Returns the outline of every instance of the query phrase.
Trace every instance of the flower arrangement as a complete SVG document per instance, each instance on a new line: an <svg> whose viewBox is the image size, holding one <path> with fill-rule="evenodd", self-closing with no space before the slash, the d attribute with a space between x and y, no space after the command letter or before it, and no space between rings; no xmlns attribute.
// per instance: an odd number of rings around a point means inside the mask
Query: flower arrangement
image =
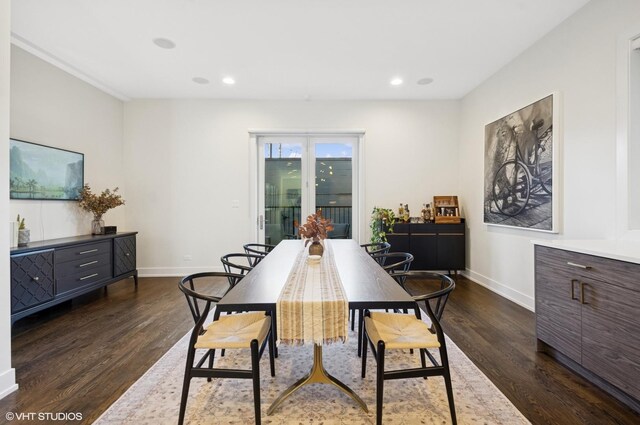
<svg viewBox="0 0 640 425"><path fill-rule="evenodd" d="M370 228L372 232L371 241L372 243L387 242L386 236L387 230L391 229L395 223L396 218L392 209L389 209L374 207L371 217L370 224Z"/></svg>
<svg viewBox="0 0 640 425"><path fill-rule="evenodd" d="M105 190L99 195L94 194L88 184L85 184L79 195L79 205L82 209L92 213L96 221L101 219L102 215L111 209L125 204L125 202L117 192L120 188L116 187L112 192L109 188Z"/></svg>
<svg viewBox="0 0 640 425"><path fill-rule="evenodd" d="M315 214L309 215L305 224L299 226L298 229L299 234L302 238L306 239L305 246L311 241L316 242L327 238L327 232L333 230L333 226L331 223L330 219L323 218L321 210L318 210Z"/></svg>

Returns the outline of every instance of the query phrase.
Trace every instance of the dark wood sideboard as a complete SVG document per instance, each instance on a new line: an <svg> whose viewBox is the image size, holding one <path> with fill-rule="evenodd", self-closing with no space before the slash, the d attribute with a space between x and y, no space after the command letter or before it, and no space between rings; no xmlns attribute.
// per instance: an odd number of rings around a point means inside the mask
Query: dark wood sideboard
<svg viewBox="0 0 640 425"><path fill-rule="evenodd" d="M633 263L544 246L535 245L535 285L536 331L538 351L546 352L566 366L582 375L636 410L640 412L640 280L640 264Z"/></svg>
<svg viewBox="0 0 640 425"><path fill-rule="evenodd" d="M411 270L439 270L456 271L465 269L465 243L466 235L464 219L461 223L451 224L419 223L398 223L394 225L392 233L386 233L387 240L391 245L391 252L409 252L415 257L411 265Z"/></svg>
<svg viewBox="0 0 640 425"><path fill-rule="evenodd" d="M109 235L87 235L33 242L24 247L12 248L10 252L11 272L11 319L12 323L21 318L85 293L126 278L133 277L136 287L138 282L138 274L136 266L136 232L126 232Z"/></svg>

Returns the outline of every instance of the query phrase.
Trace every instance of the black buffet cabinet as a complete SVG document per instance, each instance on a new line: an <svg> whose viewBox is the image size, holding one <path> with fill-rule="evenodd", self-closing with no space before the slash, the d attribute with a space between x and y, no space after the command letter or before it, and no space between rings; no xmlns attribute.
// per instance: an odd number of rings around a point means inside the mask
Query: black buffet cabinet
<svg viewBox="0 0 640 425"><path fill-rule="evenodd" d="M133 277L136 287L138 282L138 274L136 266L136 231L109 235L89 235L33 242L24 247L12 248L10 252L11 272L11 319L12 323L21 318L85 293L126 278Z"/></svg>
<svg viewBox="0 0 640 425"><path fill-rule="evenodd" d="M388 241L391 245L391 252L409 252L415 257L411 265L411 270L439 270L456 271L465 269L465 224L463 220L460 224L413 223L399 223L394 225L393 232L386 235Z"/></svg>

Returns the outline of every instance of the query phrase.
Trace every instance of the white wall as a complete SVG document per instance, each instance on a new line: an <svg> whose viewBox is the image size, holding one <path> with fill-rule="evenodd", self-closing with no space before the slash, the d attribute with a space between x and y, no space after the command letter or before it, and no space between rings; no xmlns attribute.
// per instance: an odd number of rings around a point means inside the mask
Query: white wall
<svg viewBox="0 0 640 425"><path fill-rule="evenodd" d="M365 129L366 222L362 224L368 227L368 214L374 205L394 208L401 202L406 202L416 214L421 204L440 194L458 193L458 141L459 101L416 102L350 101L303 102L285 101L144 100L125 103L124 156L128 198L127 223L130 230L138 230L138 267L142 275L172 274L180 275L196 270L218 268L220 255L241 250L244 243L255 241L254 226L250 219L249 129ZM231 200L240 200L240 209L231 209ZM183 255L192 255L193 261L183 262Z"/></svg>
<svg viewBox="0 0 640 425"><path fill-rule="evenodd" d="M17 47L12 45L11 54L11 137L18 139L85 153L85 182L90 184L95 193L118 185L126 201L122 162L123 102L103 92ZM79 209L76 202L12 200L10 204L11 219L19 214L24 217L33 241L90 233L91 215ZM124 231L126 205L110 211L103 217L107 225L116 225Z"/></svg>
<svg viewBox="0 0 640 425"><path fill-rule="evenodd" d="M17 389L14 370L11 366L11 352L10 299L9 244L9 200L9 164L8 155L2 154L0 158L0 258L4 259L0 263L0 398ZM9 128L10 102L9 98L10 92L10 0L0 0L0 152L9 152Z"/></svg>
<svg viewBox="0 0 640 425"><path fill-rule="evenodd" d="M517 302L533 309L534 300L533 248L529 240L539 238L565 238L569 239L612 238L616 237L615 208L616 165L616 50L619 36L640 23L640 2L636 0L594 0L464 98L461 105L460 168L460 194L467 204L469 254L467 264L470 276ZM554 183L555 196L561 195L561 234L555 235L483 225L483 172L484 126L489 123L552 92L561 93L562 131L559 135L563 146L562 163L563 187Z"/></svg>

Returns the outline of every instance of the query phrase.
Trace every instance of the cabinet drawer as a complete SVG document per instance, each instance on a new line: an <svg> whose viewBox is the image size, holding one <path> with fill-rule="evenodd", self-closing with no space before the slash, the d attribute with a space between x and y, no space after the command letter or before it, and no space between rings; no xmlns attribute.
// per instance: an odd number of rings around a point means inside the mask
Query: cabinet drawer
<svg viewBox="0 0 640 425"><path fill-rule="evenodd" d="M112 277L111 264L104 264L102 266L88 270L82 270L78 273L73 274L60 279L56 279L56 293L59 294L77 289L87 285L90 285L94 283L109 279Z"/></svg>
<svg viewBox="0 0 640 425"><path fill-rule="evenodd" d="M552 248L540 246L537 248L539 255L543 255L555 264L555 266L562 269L573 273L588 280L592 279L597 280L632 290L640 291L640 285L637 277L640 270L640 265L617 260Z"/></svg>
<svg viewBox="0 0 640 425"><path fill-rule="evenodd" d="M55 294L53 250L46 250L33 253L11 256L11 312L15 313L53 299Z"/></svg>
<svg viewBox="0 0 640 425"><path fill-rule="evenodd" d="M465 225L461 223L459 224L438 224L437 226L437 230L438 234L445 234L450 233L460 235L464 235L465 231Z"/></svg>
<svg viewBox="0 0 640 425"><path fill-rule="evenodd" d="M101 242L93 243L73 246L69 248L57 249L55 256L56 264L69 261L88 258L89 257L95 256L111 252L111 241L103 241Z"/></svg>
<svg viewBox="0 0 640 425"><path fill-rule="evenodd" d="M109 253L102 253L102 254L60 263L56 266L56 278L59 279L76 274L81 273L90 274L92 270L100 268L103 266L111 264L111 257Z"/></svg>

